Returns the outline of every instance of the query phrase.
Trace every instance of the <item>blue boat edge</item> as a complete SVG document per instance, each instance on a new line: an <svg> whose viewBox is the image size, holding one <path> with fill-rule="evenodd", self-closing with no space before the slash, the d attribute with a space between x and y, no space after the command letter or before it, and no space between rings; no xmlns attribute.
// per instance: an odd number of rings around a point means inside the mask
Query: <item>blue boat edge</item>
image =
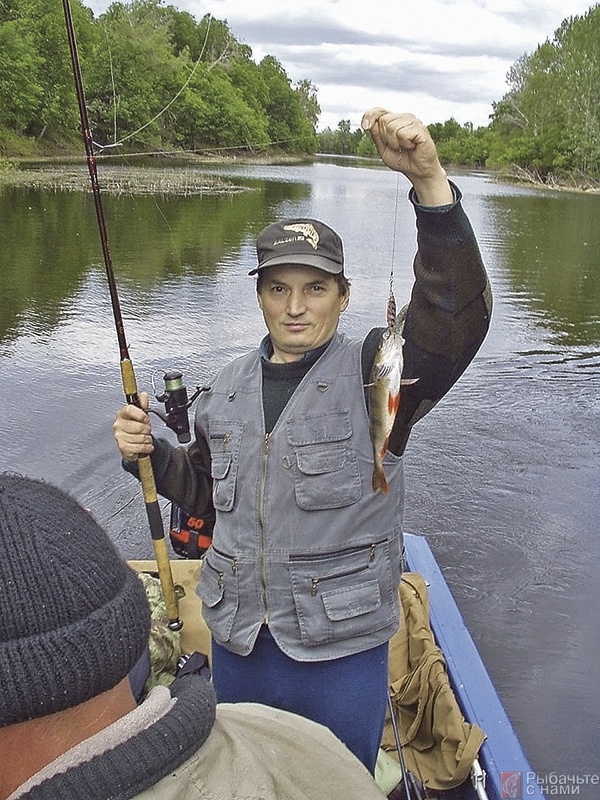
<svg viewBox="0 0 600 800"><path fill-rule="evenodd" d="M529 798L540 800L543 796L536 777L457 605L426 538L421 535L405 533L404 538L408 571L420 573L426 582L430 603L430 624L436 640L445 657L451 684L465 719L478 725L488 735L479 753L479 762L484 772L484 786L489 800L523 800Z"/></svg>

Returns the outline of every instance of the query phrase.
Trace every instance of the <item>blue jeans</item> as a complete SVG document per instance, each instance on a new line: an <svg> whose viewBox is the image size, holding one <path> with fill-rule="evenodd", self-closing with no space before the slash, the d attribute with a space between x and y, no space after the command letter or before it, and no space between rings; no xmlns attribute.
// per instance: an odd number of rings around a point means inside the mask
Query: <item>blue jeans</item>
<svg viewBox="0 0 600 800"><path fill-rule="evenodd" d="M241 656L231 653L214 641L212 645L212 675L218 702L255 702L295 713L327 726L360 760L373 773L383 730L387 705L388 675L388 647L387 643L357 654L329 661L307 662L294 661L279 649L267 627L263 626L253 650L249 656Z"/></svg>

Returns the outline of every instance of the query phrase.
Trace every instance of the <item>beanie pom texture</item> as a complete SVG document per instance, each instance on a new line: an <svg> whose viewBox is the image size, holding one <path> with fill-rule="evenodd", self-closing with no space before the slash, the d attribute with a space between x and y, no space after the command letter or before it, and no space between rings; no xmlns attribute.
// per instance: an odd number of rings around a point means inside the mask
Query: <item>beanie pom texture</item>
<svg viewBox="0 0 600 800"><path fill-rule="evenodd" d="M40 717L73 707L112 688L125 678L147 646L150 626L150 611L143 584L122 559L107 535L87 511L68 495L47 483L6 473L0 475L0 727Z"/></svg>

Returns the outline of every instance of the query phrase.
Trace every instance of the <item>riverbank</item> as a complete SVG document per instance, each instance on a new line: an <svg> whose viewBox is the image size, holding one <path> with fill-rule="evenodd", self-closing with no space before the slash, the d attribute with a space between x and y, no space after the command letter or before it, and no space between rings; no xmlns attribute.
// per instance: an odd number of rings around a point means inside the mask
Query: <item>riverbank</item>
<svg viewBox="0 0 600 800"><path fill-rule="evenodd" d="M534 169L512 165L508 168L504 168L497 173L498 180L526 185L536 188L549 189L557 191L593 194L600 194L600 180L580 174L568 175L555 175L551 173L544 176Z"/></svg>
<svg viewBox="0 0 600 800"><path fill-rule="evenodd" d="M101 190L109 195L158 194L196 195L209 194L229 194L249 190L248 186L239 186L213 175L205 174L206 167L222 164L279 165L293 165L313 162L314 156L294 156L283 153L270 153L252 154L240 151L236 152L188 153L147 153L140 155L99 155L96 159ZM5 186L60 191L75 191L92 192L88 167L81 157L71 156L0 158L0 187Z"/></svg>
<svg viewBox="0 0 600 800"><path fill-rule="evenodd" d="M173 195L231 194L249 190L247 186L239 186L215 176L206 174L206 167L223 164L258 165L295 165L313 163L316 159L337 161L342 157L323 154L311 155L292 155L280 152L262 153L250 153L246 151L200 151L192 153L174 151L124 155L120 154L101 154L96 157L102 192L112 195L168 194ZM0 188L6 186L57 191L76 191L91 192L90 175L86 164L81 155L69 155L0 157ZM525 185L535 188L565 192L600 194L600 181L583 175L560 176L550 175L542 176L535 170L513 165L499 170L484 170L499 182ZM447 169L465 170L461 165L445 165Z"/></svg>
<svg viewBox="0 0 600 800"><path fill-rule="evenodd" d="M124 195L157 194L175 194L185 196L207 194L231 194L249 189L189 167L176 167L160 168L114 165L104 166L98 169L100 187L103 193L116 196ZM61 192L66 191L91 192L92 188L89 172L86 165L38 165L34 167L0 170L0 187L7 186Z"/></svg>

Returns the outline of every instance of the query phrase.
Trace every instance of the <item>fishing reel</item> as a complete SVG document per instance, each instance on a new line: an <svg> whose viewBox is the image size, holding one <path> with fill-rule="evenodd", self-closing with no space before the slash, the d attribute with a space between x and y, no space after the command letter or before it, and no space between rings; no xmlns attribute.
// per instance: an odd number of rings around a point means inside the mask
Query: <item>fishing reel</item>
<svg viewBox="0 0 600 800"><path fill-rule="evenodd" d="M157 401L165 405L165 414L152 409L153 413L160 417L170 429L175 432L180 443L187 443L191 440L188 410L200 394L205 391L209 391L210 387L197 387L192 396L188 399L187 391L181 371L173 370L164 374L163 378L165 387L164 393L160 394L154 393Z"/></svg>

